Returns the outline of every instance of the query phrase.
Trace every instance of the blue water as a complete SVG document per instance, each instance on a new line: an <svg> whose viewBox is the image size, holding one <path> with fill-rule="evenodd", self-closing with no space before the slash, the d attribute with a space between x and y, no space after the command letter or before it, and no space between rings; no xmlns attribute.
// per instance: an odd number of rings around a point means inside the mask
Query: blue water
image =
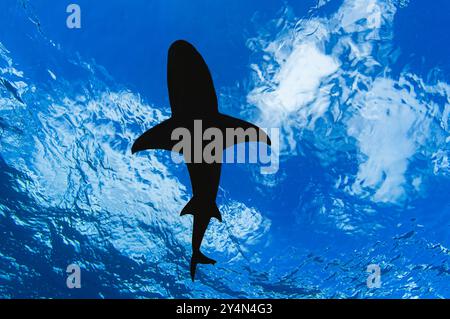
<svg viewBox="0 0 450 319"><path fill-rule="evenodd" d="M3 0L0 5L0 166L0 296L6 298L28 297L159 298L189 297L246 298L450 298L450 133L450 36L448 32L449 1L368 0L274 1L97 1ZM212 71L222 111L269 128L280 128L280 162L277 174L262 175L257 164L224 165L218 200L225 222L212 222L205 238L204 251L218 261L217 266L199 266L197 280L192 284L189 275L191 217L177 215L192 194L185 165L175 165L165 151L155 151L131 157L131 142L145 130L170 115L165 76L167 49L171 42L182 37L197 46ZM66 28L66 6L75 2L81 7L81 29ZM66 288L66 266L75 263L81 267L81 289ZM370 263L381 267L381 287L372 289L366 284Z"/></svg>

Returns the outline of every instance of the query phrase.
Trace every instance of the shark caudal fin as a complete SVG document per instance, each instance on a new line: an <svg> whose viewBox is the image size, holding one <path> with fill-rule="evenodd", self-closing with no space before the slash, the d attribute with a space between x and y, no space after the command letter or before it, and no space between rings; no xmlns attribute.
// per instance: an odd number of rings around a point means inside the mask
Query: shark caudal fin
<svg viewBox="0 0 450 319"><path fill-rule="evenodd" d="M155 149L172 150L174 146L177 141L172 140L171 138L173 130L177 128L180 125L172 118L164 121L152 128L148 130L137 139L133 144L131 150L133 154L140 151L151 149Z"/></svg>
<svg viewBox="0 0 450 319"><path fill-rule="evenodd" d="M215 218L221 222L222 222L222 219L220 211L217 206L216 202L208 203L210 202L205 203L198 197L194 196L185 206L181 211L180 216L188 214L196 215L197 214L201 214L210 218Z"/></svg>

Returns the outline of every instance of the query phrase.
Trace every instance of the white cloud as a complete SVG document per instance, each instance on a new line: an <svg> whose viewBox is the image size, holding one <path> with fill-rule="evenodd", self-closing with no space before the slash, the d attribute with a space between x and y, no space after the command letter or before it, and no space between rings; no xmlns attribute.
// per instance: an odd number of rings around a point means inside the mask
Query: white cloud
<svg viewBox="0 0 450 319"><path fill-rule="evenodd" d="M264 113L264 115L269 119L273 111L289 113L296 111L305 106L316 98L318 89L320 85L322 78L328 76L337 70L338 65L331 57L324 54L312 43L306 43L296 46L287 56L278 56L278 62L283 65L274 76L272 81L276 84L273 89L268 91L266 87L259 87L250 93L248 98L250 102L258 105ZM266 51L275 53L272 49Z"/></svg>
<svg viewBox="0 0 450 319"><path fill-rule="evenodd" d="M405 185L414 181L406 178L410 161L431 136L430 129L431 118L436 117L441 123L441 128L445 130L444 137L448 136L448 84L441 82L433 86L427 85L414 74L404 74L397 79L390 77L389 55L393 55L392 40L393 21L396 10L394 2L381 0L346 0L336 13L326 18L313 18L296 22L286 21L274 39L265 34L249 41L250 46L264 57L259 63L253 63L252 68L256 72L254 89L248 94L248 101L261 111L261 121L266 127L282 126L284 135L281 148L285 156L295 155L300 142L301 132L305 130L316 130L317 119L323 118L327 126L326 135L333 130L343 138L351 137L356 140L359 165L357 175L352 178L353 184L349 191L355 195L368 196L375 202L399 203L405 196ZM313 142L332 150L335 146L316 132ZM438 105L432 101L435 96L447 98L446 106ZM441 139L441 135L432 137Z"/></svg>
<svg viewBox="0 0 450 319"><path fill-rule="evenodd" d="M360 151L364 158L361 162L353 188L355 193L363 195L363 188L371 188L376 190L373 200L383 202L394 202L401 199L404 194L405 175L408 165L408 159L413 156L419 143L423 143L428 132L430 119L426 117L426 106L419 103L414 94L405 89L396 89L395 86L399 84L388 78L377 78L372 84L368 91L363 94L357 95L353 102L354 107L358 109L348 122L348 134L356 138L359 145Z"/></svg>

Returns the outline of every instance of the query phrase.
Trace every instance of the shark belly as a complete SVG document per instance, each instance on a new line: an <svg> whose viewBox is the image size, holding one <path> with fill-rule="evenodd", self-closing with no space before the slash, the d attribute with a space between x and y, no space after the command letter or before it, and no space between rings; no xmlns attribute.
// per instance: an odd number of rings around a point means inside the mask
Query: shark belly
<svg viewBox="0 0 450 319"><path fill-rule="evenodd" d="M215 203L219 185L221 172L221 163L189 163L187 165L191 181L193 196L197 198L202 201L210 203Z"/></svg>
<svg viewBox="0 0 450 319"><path fill-rule="evenodd" d="M204 163L190 163L187 164L192 186L193 196L191 199L181 211L180 215L191 214L202 220L208 221L213 217L222 222L222 216L216 204L216 198L220 179L221 167L221 163L214 163L210 164Z"/></svg>

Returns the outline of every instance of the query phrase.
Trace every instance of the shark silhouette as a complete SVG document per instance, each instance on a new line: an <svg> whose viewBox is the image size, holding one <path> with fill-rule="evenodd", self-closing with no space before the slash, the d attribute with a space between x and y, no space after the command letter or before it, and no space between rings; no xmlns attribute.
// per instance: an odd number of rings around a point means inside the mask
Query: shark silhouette
<svg viewBox="0 0 450 319"><path fill-rule="evenodd" d="M233 145L243 142L263 142L270 145L270 139L260 128L248 122L219 113L218 108L218 103L211 75L205 62L197 50L189 43L183 40L178 40L171 45L168 52L167 77L170 104L172 113L172 117L150 129L140 136L134 143L132 147L132 153L150 149L162 149L172 151L177 141L171 138L173 131L178 128L186 128L190 132L194 132L194 121L201 120L203 129L217 128L225 134L227 128L255 129L258 134L241 139L236 138L223 144L223 148L220 152ZM194 281L197 264L215 264L216 261L204 255L200 250L201 243L211 218L215 218L222 222L221 214L216 203L216 198L220 180L221 170L221 162L208 163L192 161L187 154L183 154L186 162L192 185L193 197L182 210L180 215L193 214L192 253L190 268L191 279ZM200 151L205 147L206 142L202 141Z"/></svg>

